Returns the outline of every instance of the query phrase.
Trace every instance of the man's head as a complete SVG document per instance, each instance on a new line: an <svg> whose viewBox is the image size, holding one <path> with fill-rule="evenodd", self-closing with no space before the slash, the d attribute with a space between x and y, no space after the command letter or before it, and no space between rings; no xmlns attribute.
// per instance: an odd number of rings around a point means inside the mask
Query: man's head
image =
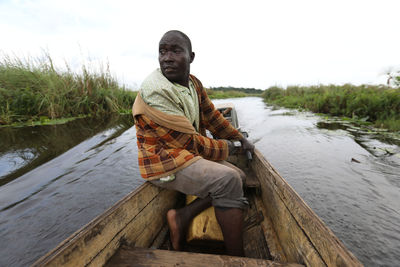
<svg viewBox="0 0 400 267"><path fill-rule="evenodd" d="M190 65L193 61L195 56L194 52L192 52L191 43L190 39L183 33L179 31L174 30L168 32L164 34L159 43L159 62L161 70L163 74L169 81L178 83L184 86L188 86L189 75L190 71Z"/></svg>

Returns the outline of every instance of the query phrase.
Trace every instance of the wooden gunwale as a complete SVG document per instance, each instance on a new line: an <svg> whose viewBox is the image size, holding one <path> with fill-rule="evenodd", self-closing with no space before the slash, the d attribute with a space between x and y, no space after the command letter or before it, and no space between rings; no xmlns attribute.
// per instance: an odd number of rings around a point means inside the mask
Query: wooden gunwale
<svg viewBox="0 0 400 267"><path fill-rule="evenodd" d="M131 244L137 241L145 245L150 245L153 240L144 240L143 235L144 231L148 223L154 222L158 222L158 232L165 223L165 217L162 212L174 207L178 192L161 189L149 183L145 183L126 196L105 212L94 219L82 228L74 233L52 250L35 262L32 266L99 266L104 265L120 246L125 243ZM146 213L154 215L150 220L144 220ZM154 208L151 214L151 209L154 204L158 205L158 209ZM134 229L139 227L143 229Z"/></svg>
<svg viewBox="0 0 400 267"><path fill-rule="evenodd" d="M261 183L262 196L262 200L267 211L281 245L289 262L294 262L303 263L308 266L363 266L357 259L343 244L304 201L287 182L272 166L263 156L260 151L256 150L251 165ZM295 246L289 244L296 244Z"/></svg>

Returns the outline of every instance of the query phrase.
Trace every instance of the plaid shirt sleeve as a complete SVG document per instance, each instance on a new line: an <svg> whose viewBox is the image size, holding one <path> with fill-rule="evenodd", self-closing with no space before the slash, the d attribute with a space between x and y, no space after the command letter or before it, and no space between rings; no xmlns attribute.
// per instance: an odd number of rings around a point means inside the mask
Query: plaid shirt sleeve
<svg viewBox="0 0 400 267"><path fill-rule="evenodd" d="M197 156L201 156L206 159L215 161L226 160L229 153L228 147L226 142L222 140L218 140L195 134L190 134L184 133L167 128L157 124L144 115L138 115L136 118L136 130L138 150L139 169L143 178L150 178L154 176L159 176L180 167L188 161Z"/></svg>
<svg viewBox="0 0 400 267"><path fill-rule="evenodd" d="M229 154L229 151L227 143L223 140L219 140L210 138L200 135L194 135L194 143L197 154L198 154L204 158L209 160L216 161L226 160Z"/></svg>
<svg viewBox="0 0 400 267"><path fill-rule="evenodd" d="M192 76L199 94L200 102L200 107L201 123L215 136L222 139L239 140L243 138L243 136L236 128L232 126L230 122L226 119L223 116L214 106L207 94L200 81L196 77Z"/></svg>

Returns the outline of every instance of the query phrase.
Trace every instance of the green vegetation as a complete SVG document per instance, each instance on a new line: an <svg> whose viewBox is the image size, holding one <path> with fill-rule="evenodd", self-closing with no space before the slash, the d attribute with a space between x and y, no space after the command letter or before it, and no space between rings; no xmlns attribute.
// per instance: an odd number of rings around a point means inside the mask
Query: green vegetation
<svg viewBox="0 0 400 267"><path fill-rule="evenodd" d="M259 95L263 93L263 90L259 89L251 88L244 88L240 87L240 88L228 86L229 87L211 87L210 90L214 91L231 92L229 91L237 92L241 92L246 94L246 96L261 96Z"/></svg>
<svg viewBox="0 0 400 267"><path fill-rule="evenodd" d="M211 99L215 99L236 98L241 97L256 96L261 96L263 90L252 88L246 88L226 87L212 87L209 89L207 89L207 93Z"/></svg>
<svg viewBox="0 0 400 267"><path fill-rule="evenodd" d="M88 116L102 116L114 113L129 113L137 93L120 86L116 80L111 76L108 66L105 71L102 67L96 72L83 65L81 74L73 73L67 64L66 71L56 69L50 56L46 54L43 58L23 60L4 56L0 61L0 125L31 125L40 123L49 124L55 119Z"/></svg>
<svg viewBox="0 0 400 267"><path fill-rule="evenodd" d="M209 89L207 89L207 93L210 98L213 99L219 99L234 98L243 97L250 96L244 92L236 91L216 91Z"/></svg>
<svg viewBox="0 0 400 267"><path fill-rule="evenodd" d="M323 113L338 116L342 116L366 122L372 123L375 127L386 128L392 131L400 131L400 89L396 89L384 86L370 86L366 85L356 86L349 84L341 86L332 85L324 86L324 85L305 87L297 86L290 86L285 89L278 87L271 87L263 93L263 97L267 102L290 108L303 108L316 113Z"/></svg>

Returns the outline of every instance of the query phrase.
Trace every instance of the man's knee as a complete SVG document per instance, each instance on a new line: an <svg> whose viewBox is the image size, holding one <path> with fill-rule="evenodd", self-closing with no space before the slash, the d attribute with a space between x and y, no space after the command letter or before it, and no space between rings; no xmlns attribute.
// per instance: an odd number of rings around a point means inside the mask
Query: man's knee
<svg viewBox="0 0 400 267"><path fill-rule="evenodd" d="M224 191L224 195L234 195L235 197L239 194L242 194L242 180L241 176L239 172L233 169L227 169L224 176L221 179L219 189L222 191Z"/></svg>
<svg viewBox="0 0 400 267"><path fill-rule="evenodd" d="M239 172L241 178L244 184L246 178L246 174L241 169L230 163L226 161L219 161L221 162L217 162L220 164L231 168L237 171L238 172Z"/></svg>
<svg viewBox="0 0 400 267"><path fill-rule="evenodd" d="M235 187L240 188L242 188L242 184L243 184L241 175L238 171L234 170L232 170L229 176L229 184L230 184Z"/></svg>
<svg viewBox="0 0 400 267"><path fill-rule="evenodd" d="M218 183L217 190L210 196L213 198L212 205L219 208L236 208L245 209L248 203L246 199L243 195L242 179L240 173L233 169L231 169L226 171L225 175L219 180L222 180Z"/></svg>
<svg viewBox="0 0 400 267"><path fill-rule="evenodd" d="M244 184L246 180L246 174L240 169L239 168L239 173L242 183Z"/></svg>

